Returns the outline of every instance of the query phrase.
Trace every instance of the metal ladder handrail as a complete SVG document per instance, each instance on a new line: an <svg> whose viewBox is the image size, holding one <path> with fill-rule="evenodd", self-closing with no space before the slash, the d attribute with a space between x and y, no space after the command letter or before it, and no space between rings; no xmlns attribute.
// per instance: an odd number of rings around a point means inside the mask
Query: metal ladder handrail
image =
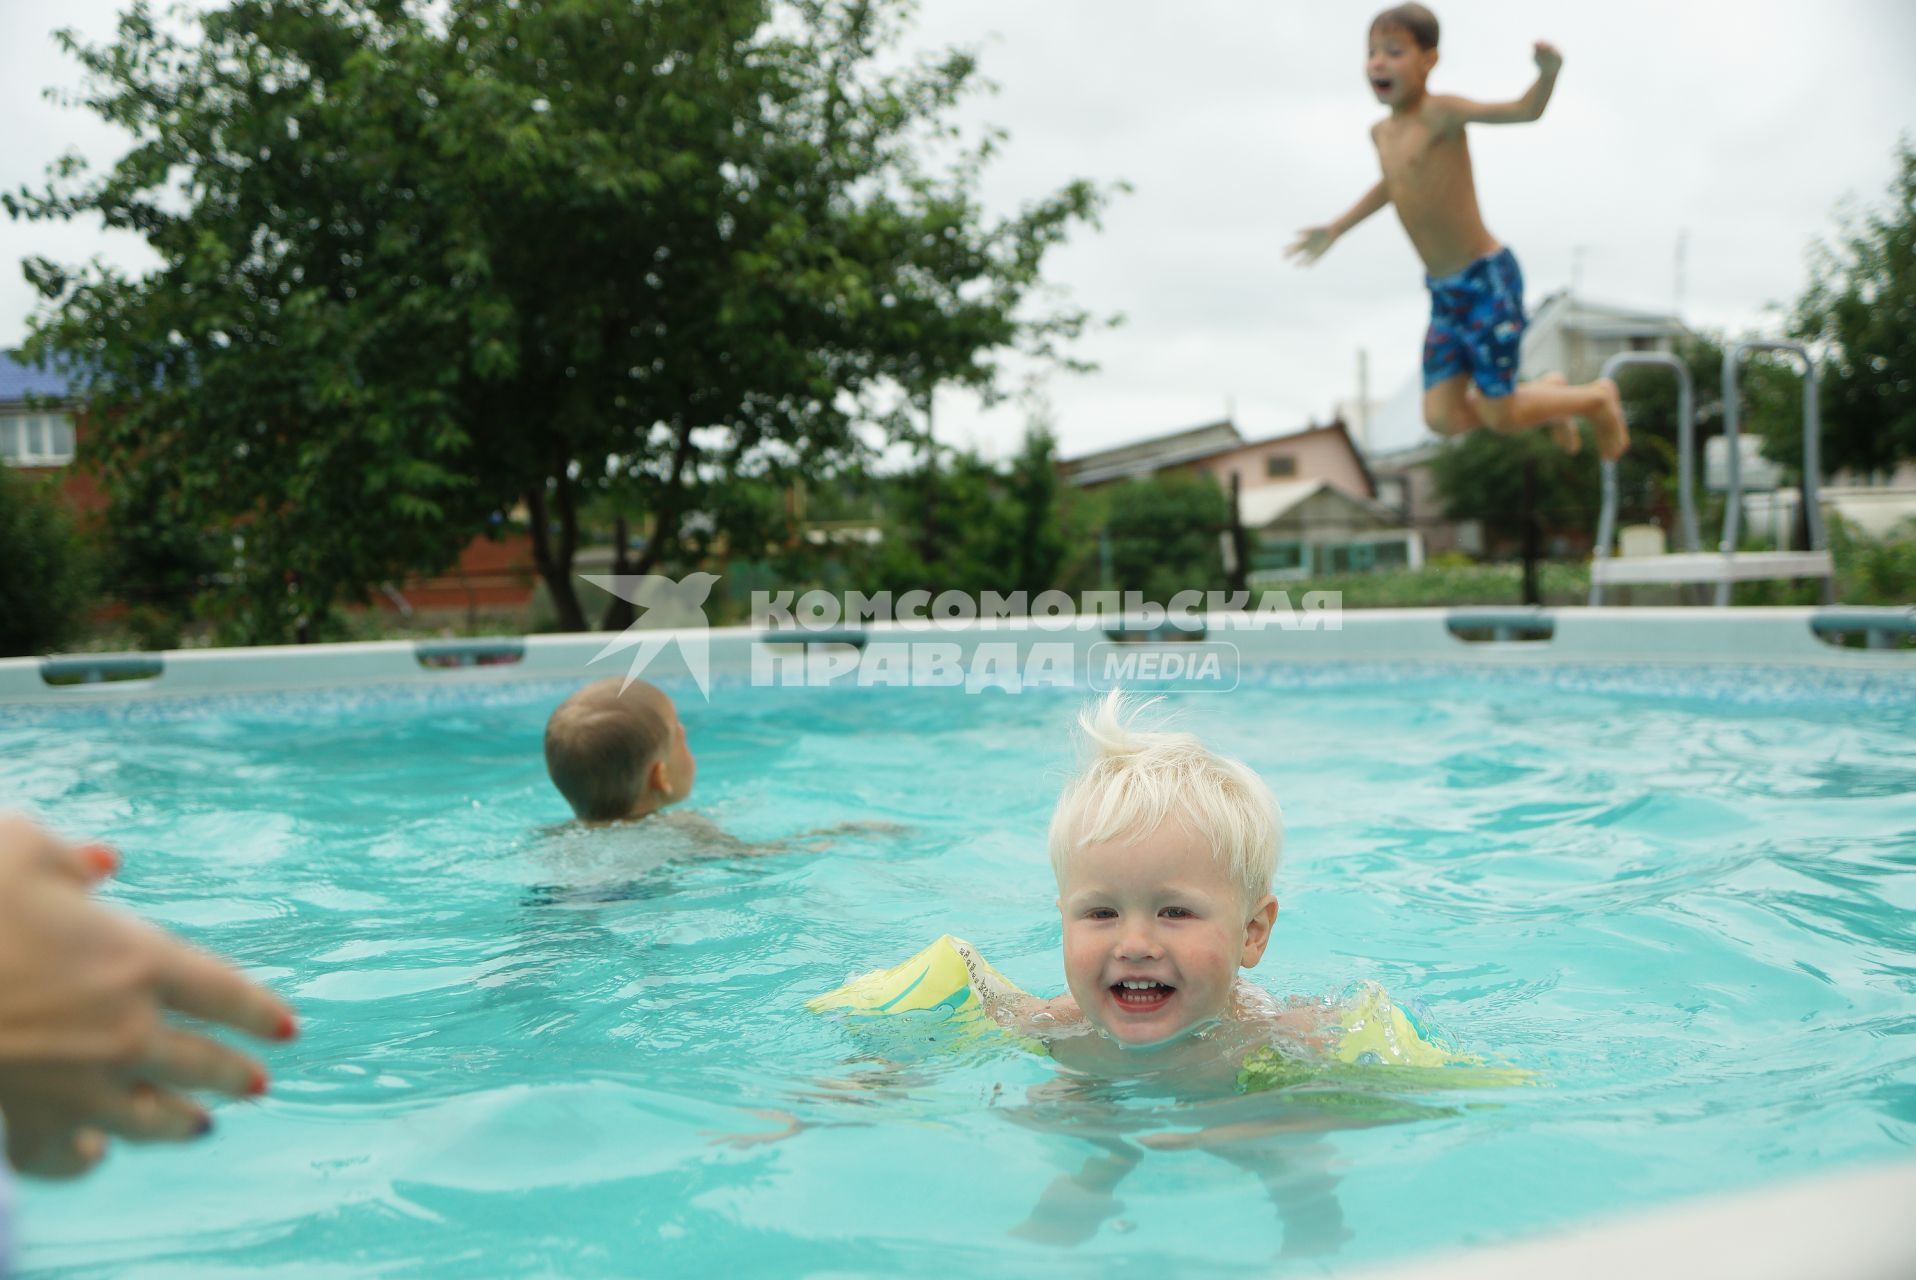
<svg viewBox="0 0 1916 1280"><path fill-rule="evenodd" d="M1602 365L1598 378L1612 378L1619 369L1629 365L1666 367L1676 372L1678 384L1678 483L1681 532L1687 551L1700 551L1700 538L1693 494L1695 416L1693 383L1687 365L1671 352L1627 351L1613 354ZM1608 560L1614 538L1618 503L1616 460L1605 460L1601 463L1602 497L1594 560ZM1593 571L1589 600L1592 606L1601 605L1603 587Z"/></svg>
<svg viewBox="0 0 1916 1280"><path fill-rule="evenodd" d="M1769 351L1793 353L1803 362L1803 418L1804 458L1801 494L1813 552L1828 550L1819 501L1820 467L1820 425L1817 369L1814 358L1803 344L1785 340L1739 340L1725 354L1722 377L1729 488L1721 551L1732 559L1735 554L1741 514L1742 480L1740 467L1738 374L1741 358L1746 352ZM1717 583L1716 605L1728 606L1731 586L1727 579ZM1824 603L1833 603L1833 579L1824 577Z"/></svg>

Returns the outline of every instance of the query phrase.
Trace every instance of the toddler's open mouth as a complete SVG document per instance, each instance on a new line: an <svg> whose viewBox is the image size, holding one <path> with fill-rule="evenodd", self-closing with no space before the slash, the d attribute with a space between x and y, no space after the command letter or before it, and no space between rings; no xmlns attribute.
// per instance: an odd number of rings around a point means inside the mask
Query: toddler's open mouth
<svg viewBox="0 0 1916 1280"><path fill-rule="evenodd" d="M1395 82L1388 79L1374 79L1371 82L1375 91L1380 94L1389 92Z"/></svg>
<svg viewBox="0 0 1916 1280"><path fill-rule="evenodd" d="M1127 979L1111 985L1110 989L1116 1002L1129 1011L1148 1012L1163 1006L1175 991L1175 987L1152 980L1138 979Z"/></svg>

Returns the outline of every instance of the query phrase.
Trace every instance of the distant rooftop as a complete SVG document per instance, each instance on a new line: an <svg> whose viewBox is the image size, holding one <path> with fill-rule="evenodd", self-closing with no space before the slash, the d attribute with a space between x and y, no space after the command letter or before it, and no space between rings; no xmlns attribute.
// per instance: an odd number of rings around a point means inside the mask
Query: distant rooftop
<svg viewBox="0 0 1916 1280"><path fill-rule="evenodd" d="M14 352L0 352L0 404L20 403L30 395L58 398L67 396L70 382L64 374L27 365L21 362Z"/></svg>
<svg viewBox="0 0 1916 1280"><path fill-rule="evenodd" d="M1329 431L1342 433L1363 466L1363 459L1342 420L1312 425L1290 432L1247 442L1234 424L1227 420L1142 439L1062 461L1062 469L1073 485L1089 486L1116 479L1142 477L1249 448Z"/></svg>
<svg viewBox="0 0 1916 1280"><path fill-rule="evenodd" d="M1223 421L1157 435L1066 460L1062 464L1075 484L1088 485L1111 479L1148 475L1163 469L1216 454L1243 444L1243 438L1233 423Z"/></svg>
<svg viewBox="0 0 1916 1280"><path fill-rule="evenodd" d="M1680 318L1673 313L1618 305L1576 295L1567 290L1559 290L1545 296L1532 310L1525 335L1525 347L1533 345L1533 337L1556 327L1597 337L1615 337L1678 338L1687 336L1689 331Z"/></svg>

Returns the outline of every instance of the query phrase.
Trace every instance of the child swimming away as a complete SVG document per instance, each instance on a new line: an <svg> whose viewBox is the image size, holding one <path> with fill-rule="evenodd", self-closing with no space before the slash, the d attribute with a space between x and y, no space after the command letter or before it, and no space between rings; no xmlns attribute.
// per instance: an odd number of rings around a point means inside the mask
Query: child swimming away
<svg viewBox="0 0 1916 1280"><path fill-rule="evenodd" d="M588 684L565 699L549 717L543 740L549 777L573 810L578 823L547 835L547 861L564 883L539 887L534 902L609 903L648 895L657 888L638 878L670 865L706 859L823 851L836 836L895 833L902 829L888 823L842 822L775 841L739 840L699 813L664 811L689 799L698 772L686 730L671 697L651 683L613 677Z"/></svg>
<svg viewBox="0 0 1916 1280"><path fill-rule="evenodd" d="M544 734L544 752L550 778L583 823L604 823L637 820L688 798L696 776L696 765L674 703L663 691L645 681L607 678L588 685L568 697L550 716Z"/></svg>
<svg viewBox="0 0 1916 1280"><path fill-rule="evenodd" d="M1448 437L1483 426L1506 434L1544 426L1565 450L1575 453L1579 443L1571 415L1591 423L1602 458L1613 461L1626 451L1629 437L1616 384L1610 378L1572 387L1557 373L1517 385L1518 354L1525 325L1522 276L1514 255L1488 232L1480 212L1465 129L1468 124L1520 124L1542 118L1563 59L1547 42L1534 45L1539 78L1520 99L1494 104L1426 92L1426 79L1438 62L1438 22L1428 8L1411 2L1378 13L1370 28L1366 70L1374 93L1391 113L1370 130L1382 168L1382 179L1334 223L1305 229L1286 252L1304 266L1317 261L1340 236L1387 204L1393 205L1426 270L1433 312L1424 347L1424 417L1431 429Z"/></svg>

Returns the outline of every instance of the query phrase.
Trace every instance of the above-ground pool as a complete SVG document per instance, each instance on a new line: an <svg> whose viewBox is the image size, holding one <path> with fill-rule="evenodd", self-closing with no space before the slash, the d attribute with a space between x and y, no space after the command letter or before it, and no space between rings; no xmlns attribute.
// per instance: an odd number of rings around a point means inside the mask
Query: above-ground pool
<svg viewBox="0 0 1916 1280"><path fill-rule="evenodd" d="M539 756L544 716L577 681L506 681L0 709L0 795L71 833L109 836L126 855L110 898L240 961L300 1009L301 1039L266 1051L274 1086L263 1101L217 1105L215 1134L188 1149L122 1149L88 1182L21 1193L24 1275L1164 1274L1334 1268L1415 1258L1684 1197L1908 1155L1915 1140L1916 683L1904 671L1400 664L1247 666L1234 693L1173 697L1176 720L1257 769L1280 797L1289 825L1274 943L1254 979L1275 992L1334 997L1376 981L1464 1050L1536 1072L1536 1084L1462 1091L1394 1084L1354 1112L1368 1127L1327 1127L1308 1087L1259 1096L1267 1116L1308 1121L1237 1154L1148 1149L1107 1205L1068 1183L1118 1132L1189 1131L1213 1113L1122 1085L1059 1101L1048 1062L999 1037L953 1038L933 1015L864 1025L802 1007L854 971L896 963L943 932L967 938L1013 981L1047 995L1063 986L1044 826L1068 767L1082 688L967 695L961 689L751 688L721 674L708 702L688 683L671 683L700 763L693 807L740 839L775 843L851 821L873 825L752 858L671 860L646 828L570 831Z"/></svg>

